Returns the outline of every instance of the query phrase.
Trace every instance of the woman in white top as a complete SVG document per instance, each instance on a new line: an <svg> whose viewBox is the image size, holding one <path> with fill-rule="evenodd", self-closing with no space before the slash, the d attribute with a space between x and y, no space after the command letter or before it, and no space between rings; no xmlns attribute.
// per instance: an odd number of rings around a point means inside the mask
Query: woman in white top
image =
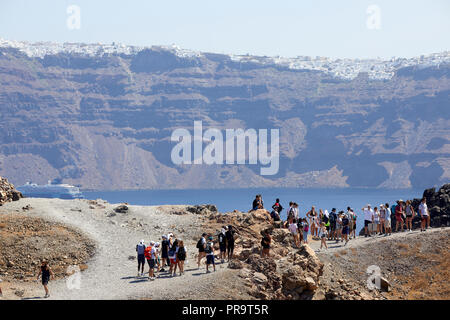
<svg viewBox="0 0 450 320"><path fill-rule="evenodd" d="M299 236L298 231L297 220L296 219L292 219L290 223L288 228L291 233L292 234L294 239L295 247L299 247Z"/></svg>
<svg viewBox="0 0 450 320"><path fill-rule="evenodd" d="M376 234L377 234L381 235L381 231L380 218L380 212L378 211L378 207L374 207L374 223L376 227Z"/></svg>

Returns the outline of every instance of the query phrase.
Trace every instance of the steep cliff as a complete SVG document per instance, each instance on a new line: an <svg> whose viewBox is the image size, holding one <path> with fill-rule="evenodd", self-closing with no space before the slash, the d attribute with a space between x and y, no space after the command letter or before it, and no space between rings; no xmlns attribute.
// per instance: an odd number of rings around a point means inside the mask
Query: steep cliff
<svg viewBox="0 0 450 320"><path fill-rule="evenodd" d="M222 54L181 55L163 48L150 48L124 53L98 52L90 55L65 51L42 55L30 55L16 48L2 46L0 52L0 174L8 175L15 184L22 184L29 180L40 183L55 178L90 189L258 187L262 186L305 187L385 187L389 188L426 187L448 182L450 177L450 112L448 108L450 88L450 65L446 62L435 65L421 64L393 69L391 77L375 78L370 75L377 64L353 78L339 77L326 71L326 65L319 70L289 68L281 64L261 62L263 58L237 60ZM174 143L170 141L171 132L178 127L193 130L193 120L203 120L203 128L280 128L280 170L276 176L259 176L259 165L190 165L177 166L172 163L170 155Z"/></svg>

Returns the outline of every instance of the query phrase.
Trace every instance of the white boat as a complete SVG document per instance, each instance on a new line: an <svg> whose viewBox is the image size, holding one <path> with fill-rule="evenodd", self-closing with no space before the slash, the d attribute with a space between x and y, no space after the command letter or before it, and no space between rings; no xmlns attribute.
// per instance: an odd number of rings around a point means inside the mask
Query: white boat
<svg viewBox="0 0 450 320"><path fill-rule="evenodd" d="M35 183L28 182L24 185L16 188L26 197L43 198L77 199L84 198L83 194L81 193L79 188L68 184L64 184L48 181L47 185L39 185Z"/></svg>

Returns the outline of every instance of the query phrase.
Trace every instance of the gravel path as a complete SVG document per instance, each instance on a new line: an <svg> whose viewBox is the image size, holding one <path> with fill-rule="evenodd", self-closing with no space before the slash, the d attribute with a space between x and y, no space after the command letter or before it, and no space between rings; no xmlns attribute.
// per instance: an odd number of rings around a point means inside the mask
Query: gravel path
<svg viewBox="0 0 450 320"><path fill-rule="evenodd" d="M0 214L17 211L22 212L21 208L29 204L33 209L22 213L32 216L37 216L50 220L60 222L79 230L88 236L96 242L97 252L88 264L88 269L81 273L80 289L69 289L65 279L51 281L49 286L51 294L50 299L156 299L211 298L208 288L210 283L228 282L229 275L235 271L227 268L227 264L216 264L216 272L207 274L204 265L198 270L195 256L196 250L196 241L201 233L199 229L200 217L194 214L177 215L168 213L155 206L129 206L129 212L125 214L118 213L114 216L107 216L117 205L100 202L105 208L90 205L87 200L34 199L30 198L7 204L0 208ZM153 281L137 277L137 262L128 258L135 255L135 245L143 238L147 244L150 240L161 241L161 234L170 232L179 236L184 240L188 256L185 265L185 275L181 276L171 277L166 273L161 273L160 277ZM39 299L43 294L43 290L40 284L26 284L24 299ZM147 264L144 272L148 272Z"/></svg>

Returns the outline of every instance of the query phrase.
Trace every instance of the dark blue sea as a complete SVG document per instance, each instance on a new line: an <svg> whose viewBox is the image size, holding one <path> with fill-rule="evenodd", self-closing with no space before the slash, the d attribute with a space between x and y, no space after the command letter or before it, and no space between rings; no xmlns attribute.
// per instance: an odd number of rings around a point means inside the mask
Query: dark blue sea
<svg viewBox="0 0 450 320"><path fill-rule="evenodd" d="M235 209L245 212L251 209L252 202L256 194L262 194L264 205L269 211L276 198L279 198L283 207L287 208L290 201L298 202L300 214L303 217L314 204L317 210L321 208L329 211L333 208L340 210L346 210L347 206L352 207L358 214L357 226L358 230L362 227L363 219L360 209L368 203L374 207L386 202L391 204L400 198L404 200L422 197L423 189L402 189L396 190L374 189L357 189L353 188L339 189L308 189L284 188L274 189L256 188L254 189L235 189L175 190L146 190L124 191L96 191L82 192L86 198L94 200L100 198L106 200L110 203L119 203L126 202L132 205L155 205L178 204L215 204L220 212L227 212ZM284 209L283 218L286 214Z"/></svg>

